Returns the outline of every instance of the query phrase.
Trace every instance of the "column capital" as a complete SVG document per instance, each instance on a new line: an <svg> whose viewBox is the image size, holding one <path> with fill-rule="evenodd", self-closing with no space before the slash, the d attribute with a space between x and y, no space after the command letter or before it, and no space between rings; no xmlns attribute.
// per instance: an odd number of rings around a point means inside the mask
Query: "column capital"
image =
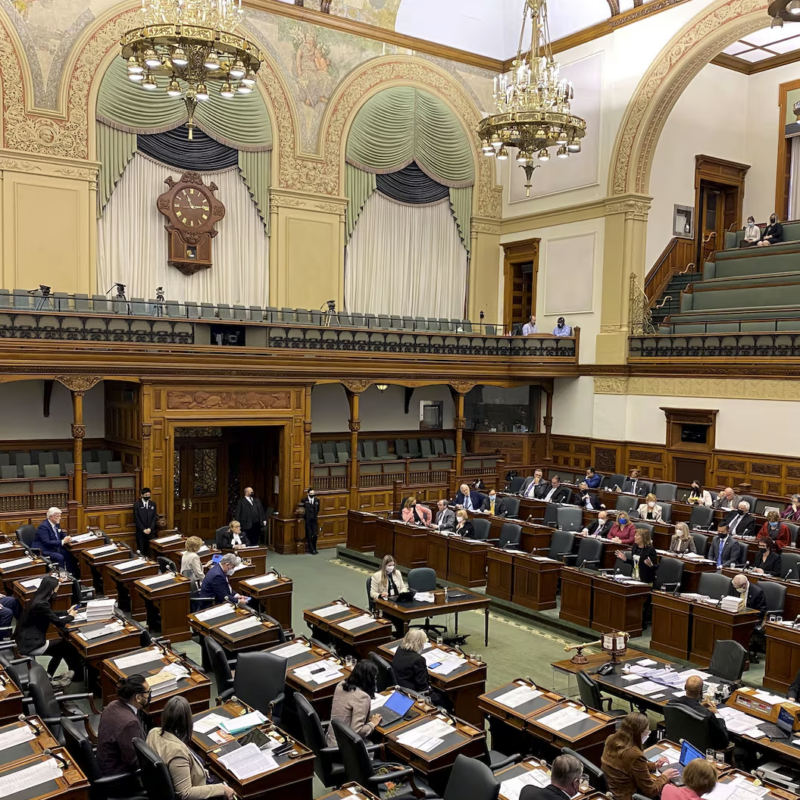
<svg viewBox="0 0 800 800"><path fill-rule="evenodd" d="M449 383L449 384L452 389L459 394L465 395L474 388L476 384L472 382L464 381L453 381Z"/></svg>
<svg viewBox="0 0 800 800"><path fill-rule="evenodd" d="M72 439L81 439L85 438L85 425L81 424L71 424L71 429Z"/></svg>
<svg viewBox="0 0 800 800"><path fill-rule="evenodd" d="M364 379L352 379L350 380L345 380L341 381L342 385L350 392L354 394L359 394L365 391L372 383L372 381Z"/></svg>
<svg viewBox="0 0 800 800"><path fill-rule="evenodd" d="M360 420L349 420L348 425L349 425L349 429L351 433L355 433L359 432L361 428L361 424Z"/></svg>
<svg viewBox="0 0 800 800"><path fill-rule="evenodd" d="M624 214L626 220L632 220L647 221L653 198L648 196L630 193L632 194L616 196L612 198L608 198L605 203L605 216L620 214Z"/></svg>
<svg viewBox="0 0 800 800"><path fill-rule="evenodd" d="M71 391L82 393L88 391L96 385L103 379L99 377L76 375L71 376L57 375L55 379Z"/></svg>

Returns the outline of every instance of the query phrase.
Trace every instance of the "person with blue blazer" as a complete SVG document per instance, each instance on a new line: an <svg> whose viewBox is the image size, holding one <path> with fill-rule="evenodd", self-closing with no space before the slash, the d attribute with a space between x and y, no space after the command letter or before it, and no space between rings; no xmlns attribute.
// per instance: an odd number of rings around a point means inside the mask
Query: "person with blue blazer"
<svg viewBox="0 0 800 800"><path fill-rule="evenodd" d="M248 603L249 597L235 593L229 583L228 576L233 573L239 558L231 552L223 556L220 561L209 570L202 583L200 592L203 597L214 597L217 603L225 602L226 598L243 605Z"/></svg>
<svg viewBox="0 0 800 800"><path fill-rule="evenodd" d="M486 501L486 496L477 491L471 490L467 484L462 484L459 491L456 496L455 501L455 505L468 511L476 511L480 510Z"/></svg>
<svg viewBox="0 0 800 800"><path fill-rule="evenodd" d="M589 467L586 471L586 476L584 481L589 489L596 489L601 485L602 477L596 473L594 467Z"/></svg>
<svg viewBox="0 0 800 800"><path fill-rule="evenodd" d="M77 575L77 564L72 554L62 546L71 542L71 537L61 529L60 524L62 513L58 507L51 507L47 513L47 519L39 525L32 543L32 548L39 550L44 557L55 563L58 568L69 570L73 575Z"/></svg>

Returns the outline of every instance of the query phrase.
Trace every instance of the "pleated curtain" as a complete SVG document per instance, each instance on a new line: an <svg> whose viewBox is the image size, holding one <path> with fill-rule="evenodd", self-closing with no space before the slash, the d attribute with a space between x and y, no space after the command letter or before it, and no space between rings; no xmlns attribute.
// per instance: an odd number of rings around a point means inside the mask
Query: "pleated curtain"
<svg viewBox="0 0 800 800"><path fill-rule="evenodd" d="M428 205L410 205L397 203L379 192L374 192L365 203L346 251L345 300L347 310L351 312L458 319L463 318L466 291L468 253L461 242L448 200Z"/></svg>
<svg viewBox="0 0 800 800"><path fill-rule="evenodd" d="M164 182L168 176L179 179L180 173L135 152L125 169L98 223L98 290L104 291L117 281L126 284L128 297L153 298L156 287L163 286L167 300L268 306L269 296L269 240L249 190L237 168L203 174L204 183L212 181L219 187L216 195L225 201L226 215L216 226L218 234L213 241L213 266L188 277L167 264L167 236L164 230L166 219L156 208L156 198L168 188Z"/></svg>
<svg viewBox="0 0 800 800"><path fill-rule="evenodd" d="M796 136L791 139L791 160L790 177L789 198L788 219L792 220L797 219L800 214L800 136Z"/></svg>

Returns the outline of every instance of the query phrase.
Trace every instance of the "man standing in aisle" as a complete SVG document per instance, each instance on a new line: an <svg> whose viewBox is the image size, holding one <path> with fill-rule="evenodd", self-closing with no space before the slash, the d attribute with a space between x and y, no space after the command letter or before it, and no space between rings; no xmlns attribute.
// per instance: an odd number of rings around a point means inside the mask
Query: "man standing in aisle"
<svg viewBox="0 0 800 800"><path fill-rule="evenodd" d="M151 490L147 488L141 488L141 499L134 504L135 535L138 550L144 555L148 555L150 539L154 537L157 531L158 516L156 505L151 498Z"/></svg>
<svg viewBox="0 0 800 800"><path fill-rule="evenodd" d="M318 520L320 505L319 500L315 497L315 493L313 487L309 487L307 494L302 503L305 512L304 517L306 541L306 551L311 554L317 554Z"/></svg>
<svg viewBox="0 0 800 800"><path fill-rule="evenodd" d="M265 511L263 505L259 499L255 497L252 487L247 487L244 491L244 495L237 503L234 516L241 524L242 531L246 536L250 546L257 546L260 541L261 530L267 523Z"/></svg>

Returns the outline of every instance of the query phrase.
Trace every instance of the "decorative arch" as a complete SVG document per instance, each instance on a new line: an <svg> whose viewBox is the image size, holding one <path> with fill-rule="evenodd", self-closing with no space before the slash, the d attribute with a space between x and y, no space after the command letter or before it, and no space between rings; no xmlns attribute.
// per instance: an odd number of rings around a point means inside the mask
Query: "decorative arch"
<svg viewBox="0 0 800 800"><path fill-rule="evenodd" d="M718 0L692 19L661 51L641 80L628 105L619 130L612 155L608 191L608 195L647 194L654 153L666 120L679 97L694 77L723 49L747 34L768 26L771 20L765 13L768 6L767 0Z"/></svg>

